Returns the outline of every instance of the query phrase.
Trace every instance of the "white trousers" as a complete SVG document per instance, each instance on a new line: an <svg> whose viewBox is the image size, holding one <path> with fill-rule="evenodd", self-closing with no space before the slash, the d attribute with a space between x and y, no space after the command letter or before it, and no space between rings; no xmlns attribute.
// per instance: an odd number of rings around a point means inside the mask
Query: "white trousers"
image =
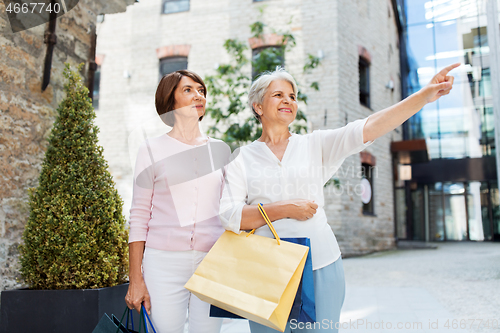
<svg viewBox="0 0 500 333"><path fill-rule="evenodd" d="M192 275L205 256L207 252L195 251L164 251L147 247L144 254L143 267L144 279L151 298L151 318L157 333L183 333L186 320L186 313L188 313L188 324L190 333L219 333L222 325L222 319L209 317L210 304L204 302L184 288L185 284Z"/></svg>

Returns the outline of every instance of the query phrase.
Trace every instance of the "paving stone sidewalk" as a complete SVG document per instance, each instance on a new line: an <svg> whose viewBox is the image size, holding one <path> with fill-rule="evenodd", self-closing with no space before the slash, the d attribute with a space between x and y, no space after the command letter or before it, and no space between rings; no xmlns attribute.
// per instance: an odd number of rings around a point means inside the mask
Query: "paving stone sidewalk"
<svg viewBox="0 0 500 333"><path fill-rule="evenodd" d="M345 333L381 332L430 333L500 332L500 243L456 242L458 243L435 243L438 249L416 249L388 251L356 258L343 259L346 277L346 298L342 312L340 332ZM246 320L225 320L221 333L250 333Z"/></svg>

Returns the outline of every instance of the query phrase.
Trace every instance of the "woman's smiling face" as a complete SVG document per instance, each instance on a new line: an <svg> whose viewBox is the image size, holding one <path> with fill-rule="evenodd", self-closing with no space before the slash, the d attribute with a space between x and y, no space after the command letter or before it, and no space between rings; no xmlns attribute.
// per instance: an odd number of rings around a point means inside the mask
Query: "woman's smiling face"
<svg viewBox="0 0 500 333"><path fill-rule="evenodd" d="M195 115L199 118L205 114L205 107L206 103L205 92L203 85L194 81L194 80L187 76L183 76L179 82L175 91L175 103L174 107L176 112L181 112L185 116L191 115Z"/></svg>
<svg viewBox="0 0 500 333"><path fill-rule="evenodd" d="M297 112L298 106L295 93L294 93L292 85L287 81L283 80L274 80L269 86L264 96L262 105L256 104L254 107L256 112L260 114L261 121L263 125L266 123L275 123L277 122L287 126L294 120Z"/></svg>

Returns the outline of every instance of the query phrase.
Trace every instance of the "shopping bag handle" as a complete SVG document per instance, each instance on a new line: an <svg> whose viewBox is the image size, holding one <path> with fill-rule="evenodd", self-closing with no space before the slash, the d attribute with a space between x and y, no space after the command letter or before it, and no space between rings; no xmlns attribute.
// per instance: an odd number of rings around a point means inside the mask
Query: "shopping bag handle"
<svg viewBox="0 0 500 333"><path fill-rule="evenodd" d="M148 321L154 333L157 333L147 312L143 304L141 304L140 316L139 327L139 331L140 333L143 326L145 331L144 332L149 333L148 326ZM134 330L133 318L132 313L133 310L130 310L127 306L125 310L119 323L122 323L125 316L126 314L127 316L127 320L126 327L127 331L129 329L128 325L129 315L131 320L132 326L132 330ZM119 327L118 325L116 333L118 333L120 329L120 325ZM142 325L143 323L144 321L144 325Z"/></svg>
<svg viewBox="0 0 500 333"><path fill-rule="evenodd" d="M141 311L143 314L144 320L144 324L145 332L148 333L149 333L148 328L147 322L148 321L154 333L157 333L147 312L143 304L141 304ZM147 321L145 320L147 319Z"/></svg>
<svg viewBox="0 0 500 333"><path fill-rule="evenodd" d="M121 325L126 314L126 322L125 327L128 331L129 327L129 318L130 318L133 332L135 330L134 327L132 311L126 305L125 310L120 320L120 323ZM118 333L120 330L120 325L118 325L115 333Z"/></svg>
<svg viewBox="0 0 500 333"><path fill-rule="evenodd" d="M280 245L280 238L277 233L268 216L264 209L262 204L260 203L259 202L258 207L259 211L264 219L266 223L269 227L274 236L277 241L278 245ZM254 229L246 236L248 237L249 235L254 233L256 229Z"/></svg>
<svg viewBox="0 0 500 333"><path fill-rule="evenodd" d="M126 320L126 327L128 330L129 326L129 319L130 319L133 332L134 331L135 331L133 319L133 313L132 311L134 310L130 310L127 306L126 310L128 310L128 312Z"/></svg>

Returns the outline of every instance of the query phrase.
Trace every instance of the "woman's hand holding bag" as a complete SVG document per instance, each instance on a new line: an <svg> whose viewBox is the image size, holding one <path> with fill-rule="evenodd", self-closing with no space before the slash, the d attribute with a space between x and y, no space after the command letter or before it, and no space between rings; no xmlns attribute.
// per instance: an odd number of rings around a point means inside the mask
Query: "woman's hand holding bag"
<svg viewBox="0 0 500 333"><path fill-rule="evenodd" d="M281 242L271 223L266 220L276 239L269 238L245 232L238 234L226 230L212 248L185 286L189 290L202 300L243 317L283 332L285 328L301 279L309 248L305 246L288 242Z"/></svg>

